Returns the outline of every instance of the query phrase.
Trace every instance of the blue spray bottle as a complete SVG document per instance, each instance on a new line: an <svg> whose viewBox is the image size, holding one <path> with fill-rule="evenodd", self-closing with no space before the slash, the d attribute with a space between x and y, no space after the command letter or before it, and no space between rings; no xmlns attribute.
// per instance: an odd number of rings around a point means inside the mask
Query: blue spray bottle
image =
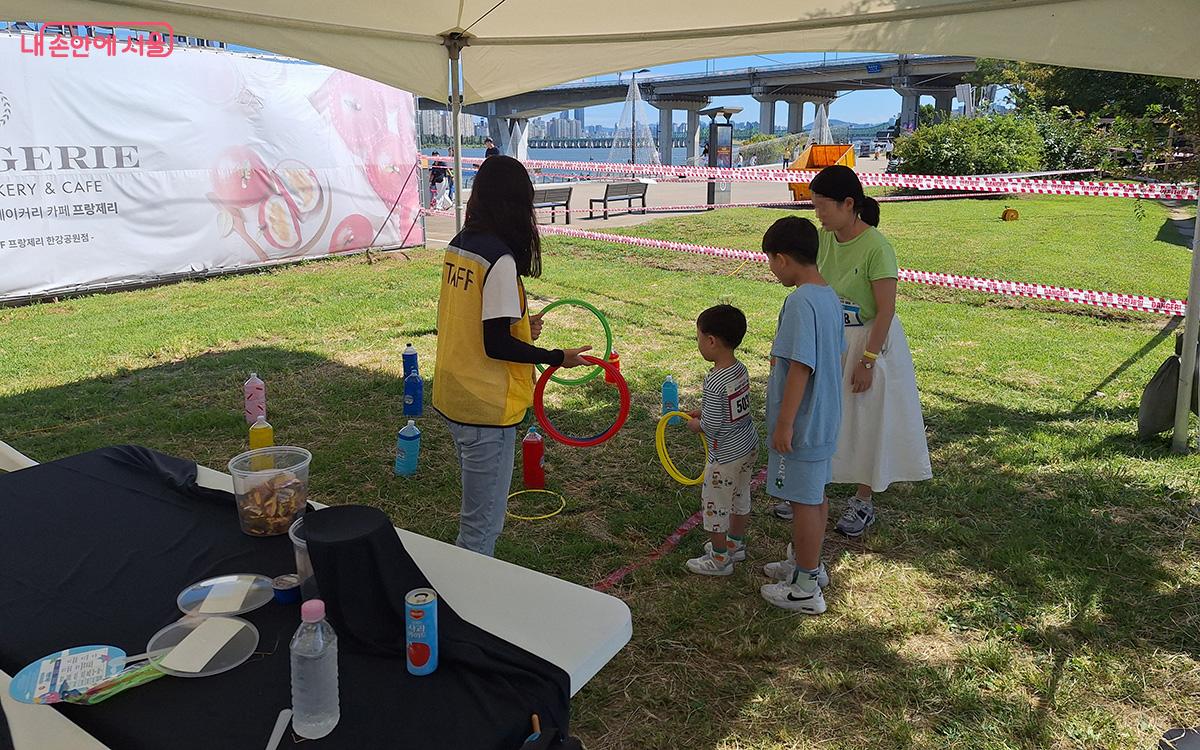
<svg viewBox="0 0 1200 750"><path fill-rule="evenodd" d="M416 471L418 466L420 445L420 430L415 426L415 421L410 419L405 426L398 432L394 473L398 476L412 476Z"/></svg>

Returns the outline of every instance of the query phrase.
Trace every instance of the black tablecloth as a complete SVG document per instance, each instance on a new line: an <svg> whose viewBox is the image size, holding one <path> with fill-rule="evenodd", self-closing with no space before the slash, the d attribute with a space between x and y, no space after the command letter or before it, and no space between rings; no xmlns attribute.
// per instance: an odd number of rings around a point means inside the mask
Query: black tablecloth
<svg viewBox="0 0 1200 750"><path fill-rule="evenodd" d="M141 654L153 633L182 616L175 604L176 595L189 584L219 574L251 572L273 576L296 569L288 536L254 539L239 532L232 495L195 486L195 464L137 447L119 445L0 476L0 667L11 675L33 660L67 646L112 644ZM313 748L432 748L516 750L529 732L529 715L537 712L545 725L568 729L569 677L559 668L460 619L443 600L440 614L440 667L431 677L410 677L402 659L339 651L341 722L329 737L304 744ZM260 631L259 655L229 673L198 679L165 677L93 706L58 705L57 709L114 750L258 748L264 746L279 710L290 706L288 643L299 622L298 605L270 605L245 615ZM407 552L398 575L410 589L430 585Z"/></svg>

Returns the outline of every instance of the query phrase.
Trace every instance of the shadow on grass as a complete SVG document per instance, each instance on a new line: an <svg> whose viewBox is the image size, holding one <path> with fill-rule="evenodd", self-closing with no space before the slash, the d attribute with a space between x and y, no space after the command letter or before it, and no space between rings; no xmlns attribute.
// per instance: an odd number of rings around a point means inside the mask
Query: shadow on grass
<svg viewBox="0 0 1200 750"><path fill-rule="evenodd" d="M1051 676L1034 696L995 690L989 681L1006 671L1006 653L955 653L926 659L903 652L907 640L931 626L862 621L836 609L852 607L854 590L831 590L832 615L813 623L765 607L754 590L761 581L753 567L741 568L729 587L687 576L678 569L699 542L692 534L671 557L633 577L620 591L634 608L636 640L575 699L579 730L593 747L712 748L739 732L761 743L838 741L864 747L905 747L934 741L965 748L982 727L1022 748L1051 744L1060 728L1056 692L1073 648L1120 658L1140 649L1200 654L1196 586L1178 586L1167 562L1179 553L1180 530L1170 513L1169 490L1105 459L1105 440L1089 434L1097 422L1129 420L1133 409L1048 414L933 394L945 405L926 409L935 453L955 456L930 482L898 488L879 499L883 522L866 544L872 552L903 562L935 580L937 627L985 634L1001 643L1051 656ZM269 416L279 442L313 450L312 495L327 503L361 502L382 508L401 526L449 542L456 531L459 487L456 459L443 423L429 410L422 421L422 469L414 481L396 479L391 472L395 430L401 423L401 381L388 373L358 368L311 353L261 347L198 356L145 369L0 398L1 439L43 461L115 443L140 443L217 468L245 448L246 426L241 413L241 384L251 370L267 380ZM698 491L673 486L657 464L652 431L658 415L658 373L626 373L635 400L629 424L611 442L585 451L549 444L550 484L568 494L569 510L552 523L508 525L498 556L585 585L652 548L698 506ZM559 389L552 416L563 428L581 435L608 425L615 414L615 393L599 379L585 387ZM850 728L829 723L832 716L859 716ZM782 538L781 527L761 530L764 538ZM863 545L845 544L840 548L856 555ZM1147 458L1160 458L1153 447L1141 447ZM1110 452L1130 455L1118 441Z"/></svg>
<svg viewBox="0 0 1200 750"><path fill-rule="evenodd" d="M1181 231L1180 224L1192 224L1194 220L1188 220L1178 221L1174 219L1166 218L1160 228L1155 238L1158 242L1159 241L1190 249L1191 245L1190 239L1185 237Z"/></svg>
<svg viewBox="0 0 1200 750"><path fill-rule="evenodd" d="M945 613L949 621L971 628L1010 632L1029 645L1051 647L1066 634L1113 651L1139 643L1200 657L1200 601L1173 585L1176 579L1168 564L1180 554L1186 509L1174 500L1174 491L1163 482L1136 474L1115 458L1171 459L1166 445L1137 443L1132 435L1100 437L1096 422L1128 422L1137 412L1131 407L1081 415L1076 411L1048 414L990 404L973 403L939 396L953 405L926 410L928 423L938 436L934 448L958 456L953 466L943 466L929 487L911 487L897 497L909 539L921 539L914 560L945 559L942 553L954 552L959 563L982 574L985 582ZM1181 611L1184 618L1164 618L1163 613Z"/></svg>

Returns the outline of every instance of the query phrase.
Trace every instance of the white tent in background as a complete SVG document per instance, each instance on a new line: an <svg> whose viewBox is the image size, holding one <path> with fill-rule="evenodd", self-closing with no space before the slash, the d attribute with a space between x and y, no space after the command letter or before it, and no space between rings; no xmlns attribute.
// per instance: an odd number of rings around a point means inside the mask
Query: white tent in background
<svg viewBox="0 0 1200 750"><path fill-rule="evenodd" d="M631 81L626 99L619 118L616 123L613 142L609 152L608 161L616 163L656 164L660 163L656 140L650 128L651 117L641 96L640 91L635 82Z"/></svg>
<svg viewBox="0 0 1200 750"><path fill-rule="evenodd" d="M810 143L822 145L831 144L834 142L831 128L829 122L827 103L821 103L817 105L810 137Z"/></svg>
<svg viewBox="0 0 1200 750"><path fill-rule="evenodd" d="M337 4L321 0L0 0L0 18L37 20L88 19L100 23L169 23L176 33L240 43L330 65L440 100L450 94L456 131L460 104L488 100L594 75L695 59L778 52L837 51L959 54L1117 71L1190 78L1200 76L1200 19L1196 0L772 0L733 6L723 2L611 0L600 7L577 0L542 2L391 0L343 0ZM1174 448L1184 449L1200 312L1200 221L1198 217L1176 417Z"/></svg>

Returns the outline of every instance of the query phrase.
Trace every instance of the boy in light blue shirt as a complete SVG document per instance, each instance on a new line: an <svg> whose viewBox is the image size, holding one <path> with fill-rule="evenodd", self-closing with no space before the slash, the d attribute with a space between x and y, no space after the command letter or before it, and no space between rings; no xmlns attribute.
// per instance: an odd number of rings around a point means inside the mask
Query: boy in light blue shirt
<svg viewBox="0 0 1200 750"><path fill-rule="evenodd" d="M787 217L776 221L764 235L762 246L773 274L785 286L794 287L780 311L776 336L771 349L772 365L768 388L767 423L769 452L766 487L769 494L792 504L792 540L785 560L764 565L764 572L778 582L760 587L761 596L776 607L818 615L826 610L822 589L828 585L828 576L820 557L828 515L825 487L832 479L831 465L842 417L842 392L843 314L840 300L816 268L819 239L815 226L805 218Z"/></svg>

